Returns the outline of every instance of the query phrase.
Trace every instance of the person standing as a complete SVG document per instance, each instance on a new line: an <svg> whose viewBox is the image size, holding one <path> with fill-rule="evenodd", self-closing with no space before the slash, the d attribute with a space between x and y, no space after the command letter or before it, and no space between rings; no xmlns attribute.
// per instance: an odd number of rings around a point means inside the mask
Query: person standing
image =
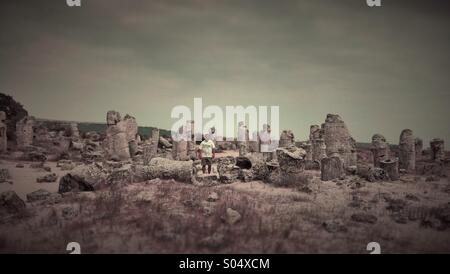
<svg viewBox="0 0 450 274"><path fill-rule="evenodd" d="M212 161L215 157L215 146L213 141L209 138L208 133L206 136L205 134L205 139L200 143L198 151L198 158L201 159L201 162L203 174L206 174L206 167L208 167L208 174L211 174L212 162Z"/></svg>

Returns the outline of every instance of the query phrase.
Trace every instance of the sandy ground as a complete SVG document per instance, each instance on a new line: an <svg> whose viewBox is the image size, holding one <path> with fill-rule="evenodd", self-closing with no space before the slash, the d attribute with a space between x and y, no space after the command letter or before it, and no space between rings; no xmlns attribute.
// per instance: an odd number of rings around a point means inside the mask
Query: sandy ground
<svg viewBox="0 0 450 274"><path fill-rule="evenodd" d="M32 162L14 162L5 160L1 160L0 168L7 168L9 171L13 184L5 183L0 183L0 192L8 190L14 190L22 199L26 200L26 194L30 193L39 189L44 189L51 192L58 192L58 186L59 178L65 175L69 171L61 171L60 168L56 167L56 162L46 162L45 165L51 167L51 172L48 172L41 169L33 169L29 167ZM49 173L55 173L58 177L57 181L52 183L37 183L36 180L39 177ZM24 168L19 168L15 166L19 163L24 164Z"/></svg>

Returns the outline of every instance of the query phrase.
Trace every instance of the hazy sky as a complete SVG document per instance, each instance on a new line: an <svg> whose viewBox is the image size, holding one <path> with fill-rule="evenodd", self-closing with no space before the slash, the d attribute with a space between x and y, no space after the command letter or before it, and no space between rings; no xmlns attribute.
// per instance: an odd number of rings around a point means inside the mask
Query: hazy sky
<svg viewBox="0 0 450 274"><path fill-rule="evenodd" d="M169 116L174 105L184 104L193 107L193 97L202 97L204 105L280 105L281 128L293 129L299 139L307 139L310 124L322 124L327 113L339 113L357 141L368 141L375 132L383 133L391 143L397 143L401 129L410 128L427 143L433 137L445 137L447 148L450 142L450 16L449 1L429 0L384 0L382 8L368 8L365 0L266 1L262 0L180 0L134 1L112 0L82 0L82 7L68 8L65 0L30 1L2 0L0 6L0 92L12 95L36 117L80 121L105 121L106 111L113 109L134 115L140 124L169 129L174 121Z"/></svg>

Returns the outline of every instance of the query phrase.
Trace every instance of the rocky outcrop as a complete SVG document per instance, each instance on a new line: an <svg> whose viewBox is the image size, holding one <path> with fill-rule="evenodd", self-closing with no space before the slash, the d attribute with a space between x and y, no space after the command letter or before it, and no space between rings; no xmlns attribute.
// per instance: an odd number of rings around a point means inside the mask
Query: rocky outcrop
<svg viewBox="0 0 450 274"><path fill-rule="evenodd" d="M114 111L108 111L107 116L107 125L106 136L104 144L108 159L121 161L130 159L129 142L128 126L128 122L121 120L120 112ZM127 120L130 121L130 119Z"/></svg>
<svg viewBox="0 0 450 274"><path fill-rule="evenodd" d="M383 135L379 134L374 134L372 138L371 151L372 151L373 159L373 163L376 168L380 165L380 161L387 160L390 156L390 152L389 145L386 141L385 137Z"/></svg>
<svg viewBox="0 0 450 274"><path fill-rule="evenodd" d="M445 150L444 141L443 139L435 138L430 141L431 155L431 159L436 162L440 162L444 160L445 158Z"/></svg>
<svg viewBox="0 0 450 274"><path fill-rule="evenodd" d="M221 182L226 184L231 183L235 181L239 178L240 174L240 169L241 168L236 165L236 160L235 158L231 156L226 156L228 157L218 158L217 161L217 170L219 174L219 179Z"/></svg>
<svg viewBox="0 0 450 274"><path fill-rule="evenodd" d="M284 148L284 147L288 147L292 145L294 145L294 135L292 131L290 130L283 130L280 136L279 147Z"/></svg>
<svg viewBox="0 0 450 274"><path fill-rule="evenodd" d="M6 191L1 193L0 196L0 212L12 214L20 213L24 211L26 209L26 205L24 201L13 191L9 190L11 191Z"/></svg>
<svg viewBox="0 0 450 274"><path fill-rule="evenodd" d="M27 116L17 122L16 127L16 140L18 149L22 149L33 144L33 140L34 134L33 129L35 121L34 117L30 116Z"/></svg>
<svg viewBox="0 0 450 274"><path fill-rule="evenodd" d="M345 123L339 115L333 114L328 114L324 124L322 124L323 138L325 142L327 155L329 157L333 156L337 153L342 160L344 167L356 165L357 161L356 144L355 140L352 137Z"/></svg>
<svg viewBox="0 0 450 274"><path fill-rule="evenodd" d="M93 191L99 189L106 184L107 178L107 172L102 169L99 165L94 163L95 164L77 166L67 174L60 179L59 184L59 188L58 192L62 193L74 191Z"/></svg>
<svg viewBox="0 0 450 274"><path fill-rule="evenodd" d="M338 157L326 157L321 160L321 180L323 181L327 181L341 178L346 175L345 174L343 164L340 158Z"/></svg>
<svg viewBox="0 0 450 274"><path fill-rule="evenodd" d="M383 168L374 167L367 165L362 165L362 164L357 166L357 169L356 174L360 177L370 182L383 181L389 180L389 178L385 170L381 169Z"/></svg>
<svg viewBox="0 0 450 274"><path fill-rule="evenodd" d="M383 169L388 176L390 180L398 180L399 178L399 172L398 163L398 159L394 159L390 158L392 159L388 159L380 161L379 166L379 167Z"/></svg>
<svg viewBox="0 0 450 274"><path fill-rule="evenodd" d="M415 139L413 133L413 131L409 129L404 129L406 130L403 130L400 136L399 145L399 167L400 169L404 169L408 172L412 172L415 171L415 166L416 162L415 155L416 157L415 148Z"/></svg>

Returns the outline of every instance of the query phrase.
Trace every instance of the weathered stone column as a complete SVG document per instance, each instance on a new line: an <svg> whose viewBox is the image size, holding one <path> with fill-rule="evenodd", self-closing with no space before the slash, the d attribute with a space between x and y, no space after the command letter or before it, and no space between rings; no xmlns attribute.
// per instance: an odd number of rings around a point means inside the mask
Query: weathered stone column
<svg viewBox="0 0 450 274"><path fill-rule="evenodd" d="M128 142L137 140L136 139L136 136L138 132L138 125L135 118L127 114L124 118L123 121L125 123L127 139Z"/></svg>
<svg viewBox="0 0 450 274"><path fill-rule="evenodd" d="M4 153L7 152L7 130L6 117L6 113L2 111L0 111L0 153Z"/></svg>
<svg viewBox="0 0 450 274"><path fill-rule="evenodd" d="M187 157L190 159L195 159L197 158L197 154L196 151L197 147L195 141L187 141Z"/></svg>
<svg viewBox="0 0 450 274"><path fill-rule="evenodd" d="M327 157L326 152L326 148L325 141L322 139L317 139L313 141L312 142L312 156L314 161L320 161L324 158Z"/></svg>
<svg viewBox="0 0 450 274"><path fill-rule="evenodd" d="M415 138L415 147L416 161L422 159L423 147L423 140L419 138Z"/></svg>
<svg viewBox="0 0 450 274"><path fill-rule="evenodd" d="M158 145L159 144L152 141L154 140L148 140L143 146L143 159L144 165L148 165L150 162L150 160L156 157L156 155L154 147Z"/></svg>
<svg viewBox="0 0 450 274"><path fill-rule="evenodd" d="M152 152L155 156L157 153L158 145L160 138L160 132L158 128L153 128L151 132L151 136L150 141L157 145L152 145L153 152Z"/></svg>
<svg viewBox="0 0 450 274"><path fill-rule="evenodd" d="M187 141L181 139L181 140L173 142L172 156L174 160L187 160Z"/></svg>
<svg viewBox="0 0 450 274"><path fill-rule="evenodd" d="M107 125L105 142L104 146L107 153L108 159L113 160L121 161L130 159L129 137L127 134L127 122L122 121L121 118L120 113L116 111L108 111L107 116Z"/></svg>
<svg viewBox="0 0 450 274"><path fill-rule="evenodd" d="M399 172L398 163L398 159L394 158L395 159L388 159L382 160L379 162L380 166L386 173L389 176L390 180L398 180L399 178Z"/></svg>
<svg viewBox="0 0 450 274"><path fill-rule="evenodd" d="M326 118L325 123L322 124L323 136L325 142L327 155L330 156L335 152L339 153L341 158L343 162L344 167L356 165L357 161L356 142L352 137L345 123L339 115L333 114L328 114Z"/></svg>
<svg viewBox="0 0 450 274"><path fill-rule="evenodd" d="M27 116L17 122L16 127L16 136L17 146L19 149L23 149L24 147L29 146L33 144L33 138L34 134L33 129L35 120L33 116Z"/></svg>
<svg viewBox="0 0 450 274"><path fill-rule="evenodd" d="M372 151L373 157L373 162L375 167L379 167L379 165L380 161L384 160L389 159L390 152L389 145L386 141L385 137L383 135L379 134L374 134L372 138L371 153Z"/></svg>
<svg viewBox="0 0 450 274"><path fill-rule="evenodd" d="M326 157L321 160L321 180L323 181L327 181L340 178L345 175L342 160L338 157Z"/></svg>
<svg viewBox="0 0 450 274"><path fill-rule="evenodd" d="M413 133L413 131L409 129L406 129L401 132L399 144L399 167L400 169L404 169L408 172L412 172L415 171L415 139Z"/></svg>
<svg viewBox="0 0 450 274"><path fill-rule="evenodd" d="M283 148L284 147L289 147L289 146L294 144L294 135L291 130L283 130L281 134L280 135L279 147Z"/></svg>
<svg viewBox="0 0 450 274"><path fill-rule="evenodd" d="M430 141L431 154L431 158L433 161L440 162L444 160L445 158L445 151L444 140L439 138L435 138Z"/></svg>
<svg viewBox="0 0 450 274"><path fill-rule="evenodd" d="M302 146L302 147L305 151L306 153L305 160L309 161L313 161L313 158L312 147L311 143L304 143Z"/></svg>
<svg viewBox="0 0 450 274"><path fill-rule="evenodd" d="M78 140L80 137L78 126L78 124L76 123L70 123L70 137L71 137L76 140Z"/></svg>
<svg viewBox="0 0 450 274"><path fill-rule="evenodd" d="M246 156L248 152L248 149L247 142L239 142L239 156Z"/></svg>

